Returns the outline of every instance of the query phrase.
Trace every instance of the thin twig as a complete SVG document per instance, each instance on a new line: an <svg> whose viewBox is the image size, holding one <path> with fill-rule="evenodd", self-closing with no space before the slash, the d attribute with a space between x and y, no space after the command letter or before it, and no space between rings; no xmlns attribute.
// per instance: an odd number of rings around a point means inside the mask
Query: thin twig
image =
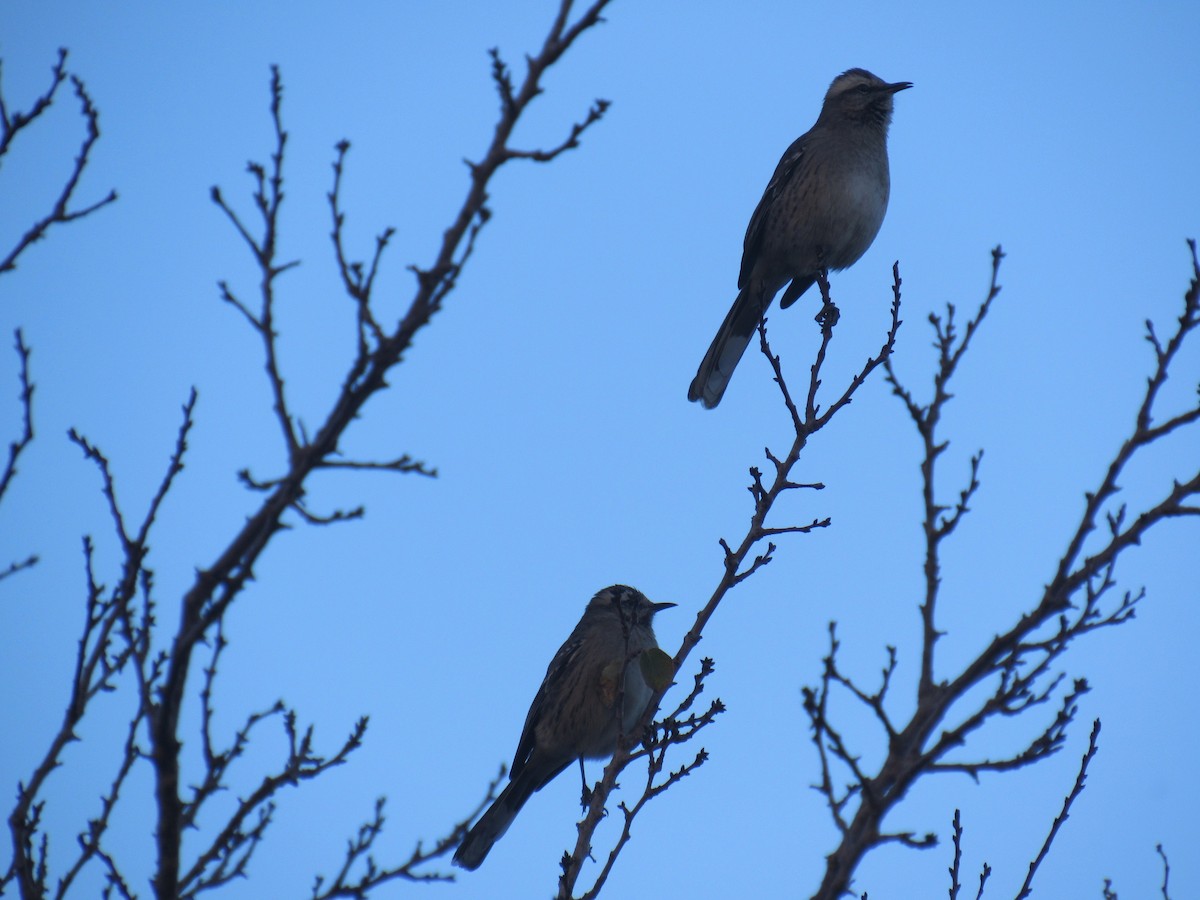
<svg viewBox="0 0 1200 900"><path fill-rule="evenodd" d="M1027 875L1017 895L1018 900L1032 895L1032 883L1038 868L1045 859L1058 832L1069 816L1069 809L1084 789L1088 767L1098 750L1098 738L1101 727L1100 719L1095 719L1089 738L1088 749L1083 755L1078 773L1072 789L1064 799L1060 813L1055 819L1047 836L1036 858L1030 863Z"/></svg>
<svg viewBox="0 0 1200 900"><path fill-rule="evenodd" d="M43 238L51 226L81 219L116 201L118 193L114 190L100 200L80 208L68 209L94 146L100 136L98 112L82 80L71 74L70 79L81 107L81 113L86 123L85 136L58 197L52 202L50 211L35 222L0 261L0 274L16 269L18 257L30 246ZM16 137L23 129L42 116L51 105L60 86L67 79L66 68L67 51L60 48L57 61L52 69L52 82L50 88L36 99L28 111L10 112L0 92L0 159L7 153Z"/></svg>
<svg viewBox="0 0 1200 900"><path fill-rule="evenodd" d="M21 329L16 329L14 334L19 363L19 371L18 375L20 388L18 396L21 409L22 430L20 436L10 442L8 458L0 475L0 502L4 496L17 472L18 459L34 438L33 420L32 416L34 388L29 375L29 360L31 351L24 341ZM36 554L30 554L25 559L12 562L0 572L0 581L18 572L36 565L38 558Z"/></svg>

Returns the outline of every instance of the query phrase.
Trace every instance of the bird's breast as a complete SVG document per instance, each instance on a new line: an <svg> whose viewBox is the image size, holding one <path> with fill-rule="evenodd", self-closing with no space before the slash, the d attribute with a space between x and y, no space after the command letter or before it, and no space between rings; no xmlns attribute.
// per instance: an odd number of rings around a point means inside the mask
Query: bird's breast
<svg viewBox="0 0 1200 900"><path fill-rule="evenodd" d="M813 154L804 170L791 182L773 207L762 252L766 270L794 277L813 274L823 265L832 270L846 269L864 254L879 231L888 204L889 178L885 155L882 160L864 157L853 152L834 152L830 147L828 152Z"/></svg>
<svg viewBox="0 0 1200 900"><path fill-rule="evenodd" d="M821 226L827 234L824 244L826 265L831 269L837 270L849 267L864 254L878 233L887 208L889 189L888 173L885 168L881 171L871 165L837 166L831 174L828 203L822 211L824 220Z"/></svg>

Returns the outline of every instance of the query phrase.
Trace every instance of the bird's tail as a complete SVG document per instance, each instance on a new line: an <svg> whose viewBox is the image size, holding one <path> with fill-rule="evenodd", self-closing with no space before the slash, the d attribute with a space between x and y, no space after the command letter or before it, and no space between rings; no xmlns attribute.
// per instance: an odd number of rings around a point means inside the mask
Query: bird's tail
<svg viewBox="0 0 1200 900"><path fill-rule="evenodd" d="M531 773L526 768L515 779L509 782L494 802L470 830L454 854L453 863L465 869L474 870L480 866L496 841L502 837L519 811L535 790L540 786L535 778L529 777Z"/></svg>
<svg viewBox="0 0 1200 900"><path fill-rule="evenodd" d="M712 409L719 404L735 368L742 357L754 333L765 307L763 290L752 282L740 291L707 351L689 388L688 397L690 401L700 401L705 408Z"/></svg>

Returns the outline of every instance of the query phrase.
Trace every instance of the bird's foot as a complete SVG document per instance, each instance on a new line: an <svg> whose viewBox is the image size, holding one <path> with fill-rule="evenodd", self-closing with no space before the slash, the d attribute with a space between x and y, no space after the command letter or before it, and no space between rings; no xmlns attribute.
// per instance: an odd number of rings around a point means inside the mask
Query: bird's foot
<svg viewBox="0 0 1200 900"><path fill-rule="evenodd" d="M830 330L836 325L840 317L840 312L837 306L831 301L823 305L814 318L823 331Z"/></svg>

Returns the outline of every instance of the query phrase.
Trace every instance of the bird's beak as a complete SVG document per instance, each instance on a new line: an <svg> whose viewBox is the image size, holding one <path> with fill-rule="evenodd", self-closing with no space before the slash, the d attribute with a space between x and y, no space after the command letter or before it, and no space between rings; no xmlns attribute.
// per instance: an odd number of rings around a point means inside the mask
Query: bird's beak
<svg viewBox="0 0 1200 900"><path fill-rule="evenodd" d="M677 604L669 602L665 602L661 603L652 603L652 612L657 613L669 608L677 606Z"/></svg>
<svg viewBox="0 0 1200 900"><path fill-rule="evenodd" d="M892 94L914 87L912 82L897 82L895 83L887 84L881 89L887 93Z"/></svg>

